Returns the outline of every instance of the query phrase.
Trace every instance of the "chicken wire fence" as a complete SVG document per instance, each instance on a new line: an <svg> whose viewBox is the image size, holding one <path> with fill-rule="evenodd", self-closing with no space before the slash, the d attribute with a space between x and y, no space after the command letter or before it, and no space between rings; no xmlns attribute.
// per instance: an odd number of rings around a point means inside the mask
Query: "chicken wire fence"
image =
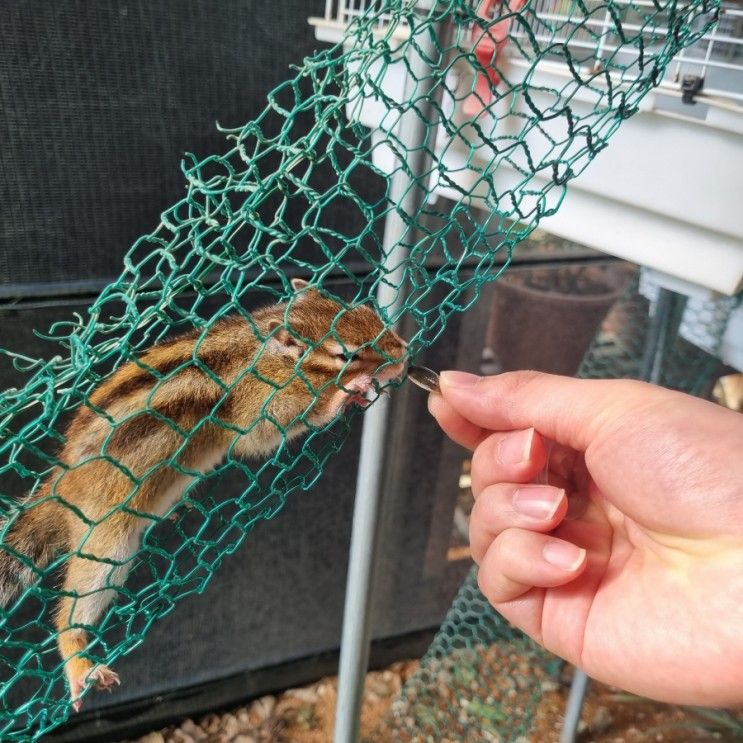
<svg viewBox="0 0 743 743"><path fill-rule="evenodd" d="M548 709L538 703L547 691L559 688L563 662L504 621L477 588L477 568L473 568L459 591L435 639L422 660L420 668L405 684L374 736L374 740L423 741L460 740L475 743L492 743L500 741L541 741L554 734ZM696 395L710 396L714 380L723 366L718 357L719 344L729 315L740 299L700 300L674 295L673 304L662 325L658 342L647 343L650 309L657 300L658 288L637 275L610 311L581 363L577 376L584 378L642 378L649 363L648 350L660 361L655 371L661 385Z"/></svg>
<svg viewBox="0 0 743 743"><path fill-rule="evenodd" d="M269 93L263 114L241 128L224 130L230 149L200 161L187 155L182 166L187 195L163 213L156 229L137 240L125 257L123 270L83 315L55 324L46 334L52 359L30 358L4 350L26 383L0 397L0 473L2 510L2 701L0 735L4 740L32 740L63 722L93 685L108 686L116 680L108 666L143 642L148 629L184 597L204 590L213 572L258 521L275 517L291 490L310 489L348 431L345 403L394 382L399 366L436 340L451 315L472 305L484 283L497 277L495 254L512 248L560 205L569 180L580 173L663 75L671 58L713 25L718 6L714 1L578 0L569 4L574 31L594 40L596 48L576 47L556 36L564 26L537 21L531 2L505 1L495 16L483 19L474 4L460 0L424 4L395 0L375 4L351 24L342 43L302 61L292 78ZM527 74L498 69L496 51L505 38L529 70L545 57L559 55L571 71L556 87L535 86ZM425 199L439 181L455 187L464 172L472 183L445 212ZM347 113L370 101L387 112L375 137ZM391 65L403 65L408 73L403 103L387 94L379 78ZM341 233L329 216L339 208L363 214L363 229ZM470 89L447 89L447 72L455 62L474 73ZM224 496L219 482L227 467L242 473L244 490ZM455 144L467 153L454 172L434 152ZM405 314L417 328L404 347L391 330ZM334 296L332 277L348 276L357 288L353 297ZM392 245L384 242L383 225L393 217L405 228ZM387 147L395 166L384 171L373 163L373 149ZM424 137L411 144L399 122L418 122ZM180 545L174 554L163 549L163 530L176 530ZM237 368L225 368L231 345L245 344ZM258 438L246 453L263 455L246 462L238 443ZM290 390L303 401L298 410L285 404ZM611 37L598 66L592 63L603 39ZM391 303L373 299L382 286L395 298ZM314 290L291 285L297 276L306 276ZM254 420L241 419L234 410L254 410ZM29 492L21 503L4 493ZM292 444L289 439L305 428L309 434ZM571 104L579 92L584 105L578 111ZM604 22L598 31L589 21L599 15ZM216 298L219 311L204 310Z"/></svg>

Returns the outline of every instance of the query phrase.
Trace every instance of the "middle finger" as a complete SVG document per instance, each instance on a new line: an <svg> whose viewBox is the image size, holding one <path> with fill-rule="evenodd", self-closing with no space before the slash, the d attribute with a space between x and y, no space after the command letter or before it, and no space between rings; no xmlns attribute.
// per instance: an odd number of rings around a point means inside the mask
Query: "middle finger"
<svg viewBox="0 0 743 743"><path fill-rule="evenodd" d="M474 452L472 460L472 487L473 493L476 499L485 487L497 482L512 482L525 483L534 480L543 468L547 460L547 454L542 436L532 428L524 430L505 432L494 432L479 443Z"/></svg>
<svg viewBox="0 0 743 743"><path fill-rule="evenodd" d="M566 515L568 505L565 490L551 486L513 483L497 483L485 489L474 505L470 518L470 546L473 559L478 565L496 537L506 529L518 528L544 533L555 529Z"/></svg>

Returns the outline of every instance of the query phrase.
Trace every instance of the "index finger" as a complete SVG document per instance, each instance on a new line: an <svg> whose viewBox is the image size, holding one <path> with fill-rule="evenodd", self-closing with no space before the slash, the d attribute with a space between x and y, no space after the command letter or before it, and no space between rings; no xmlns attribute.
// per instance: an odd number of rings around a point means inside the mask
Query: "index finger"
<svg viewBox="0 0 743 743"><path fill-rule="evenodd" d="M620 410L626 410L633 406L640 383L620 380L585 380L528 371L511 372L489 377L484 377L453 371L441 372L440 384L443 401L450 409L438 408L451 430L470 444L486 431L502 431L533 428L554 441L584 452L603 424Z"/></svg>

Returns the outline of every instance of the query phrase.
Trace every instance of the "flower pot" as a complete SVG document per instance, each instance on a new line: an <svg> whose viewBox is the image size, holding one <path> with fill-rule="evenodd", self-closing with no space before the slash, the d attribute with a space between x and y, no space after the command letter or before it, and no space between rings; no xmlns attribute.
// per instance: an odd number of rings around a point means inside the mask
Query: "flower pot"
<svg viewBox="0 0 743 743"><path fill-rule="evenodd" d="M622 293L633 272L626 264L613 264L570 266L512 271L497 282L483 352L483 373L493 373L521 369L531 369L567 375L575 374L584 355L610 309Z"/></svg>

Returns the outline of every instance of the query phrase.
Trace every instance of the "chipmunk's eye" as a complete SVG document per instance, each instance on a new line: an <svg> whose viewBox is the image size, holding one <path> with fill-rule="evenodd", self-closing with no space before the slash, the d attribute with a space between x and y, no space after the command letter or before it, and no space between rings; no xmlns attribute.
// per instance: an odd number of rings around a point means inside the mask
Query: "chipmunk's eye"
<svg viewBox="0 0 743 743"><path fill-rule="evenodd" d="M347 363L357 360L360 355L360 349L351 344L351 346L339 343L333 342L326 347L327 350L334 358Z"/></svg>

